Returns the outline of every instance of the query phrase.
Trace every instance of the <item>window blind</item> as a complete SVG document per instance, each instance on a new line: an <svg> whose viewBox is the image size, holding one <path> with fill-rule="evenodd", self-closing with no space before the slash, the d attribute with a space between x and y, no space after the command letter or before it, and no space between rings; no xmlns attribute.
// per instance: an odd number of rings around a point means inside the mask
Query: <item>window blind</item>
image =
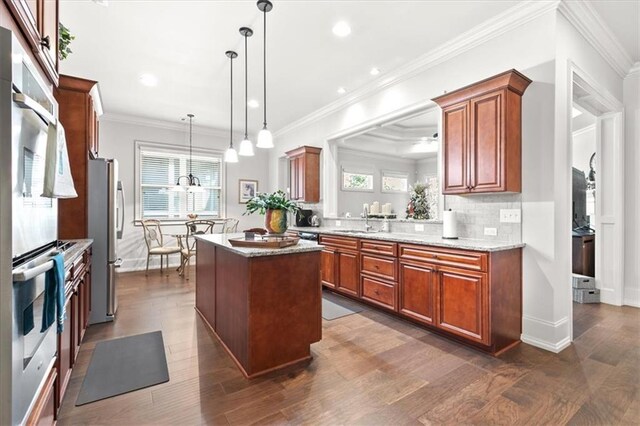
<svg viewBox="0 0 640 426"><path fill-rule="evenodd" d="M144 149L140 151L139 159L140 205L140 219L185 219L189 213L196 213L201 217L220 217L222 193L222 158L217 155L192 155L194 160L190 161L188 152L166 150L158 151ZM181 176L186 176L190 173L198 178L202 188L202 192L175 191L177 179ZM180 182L180 189L187 189L187 180L183 178Z"/></svg>

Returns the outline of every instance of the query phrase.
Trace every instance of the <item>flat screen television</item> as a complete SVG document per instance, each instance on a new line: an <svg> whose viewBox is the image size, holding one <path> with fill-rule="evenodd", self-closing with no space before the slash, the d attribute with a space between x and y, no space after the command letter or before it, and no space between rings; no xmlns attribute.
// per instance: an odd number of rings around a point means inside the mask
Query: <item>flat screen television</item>
<svg viewBox="0 0 640 426"><path fill-rule="evenodd" d="M589 218L587 215L587 200L586 196L587 186L585 173L574 167L572 169L572 203L573 225L574 228L589 227Z"/></svg>

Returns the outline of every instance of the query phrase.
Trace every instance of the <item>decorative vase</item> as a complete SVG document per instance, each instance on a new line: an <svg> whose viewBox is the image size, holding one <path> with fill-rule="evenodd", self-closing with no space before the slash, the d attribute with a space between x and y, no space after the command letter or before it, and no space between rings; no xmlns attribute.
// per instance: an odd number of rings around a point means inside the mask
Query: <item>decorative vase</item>
<svg viewBox="0 0 640 426"><path fill-rule="evenodd" d="M284 234L287 229L287 214L286 210L280 209L267 209L265 216L265 227L270 234Z"/></svg>

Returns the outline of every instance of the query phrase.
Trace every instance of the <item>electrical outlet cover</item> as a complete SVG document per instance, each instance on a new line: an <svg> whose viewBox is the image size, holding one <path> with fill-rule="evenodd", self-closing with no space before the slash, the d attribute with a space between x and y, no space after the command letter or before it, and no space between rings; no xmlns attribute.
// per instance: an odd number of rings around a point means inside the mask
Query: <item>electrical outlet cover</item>
<svg viewBox="0 0 640 426"><path fill-rule="evenodd" d="M424 232L424 224L415 224L415 231L418 232Z"/></svg>
<svg viewBox="0 0 640 426"><path fill-rule="evenodd" d="M335 227L339 227L341 226L341 222L340 220L336 220L335 225L337 226Z"/></svg>
<svg viewBox="0 0 640 426"><path fill-rule="evenodd" d="M484 235L489 236L497 236L497 228L493 228L485 227L484 230Z"/></svg>
<svg viewBox="0 0 640 426"><path fill-rule="evenodd" d="M521 209L500 209L500 223L521 223Z"/></svg>

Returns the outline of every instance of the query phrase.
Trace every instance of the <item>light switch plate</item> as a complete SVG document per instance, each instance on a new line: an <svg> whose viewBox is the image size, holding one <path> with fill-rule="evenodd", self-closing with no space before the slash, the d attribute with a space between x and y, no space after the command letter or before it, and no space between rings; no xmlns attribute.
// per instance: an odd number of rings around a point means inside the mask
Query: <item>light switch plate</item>
<svg viewBox="0 0 640 426"><path fill-rule="evenodd" d="M341 222L340 220L336 220L335 225L337 226L335 227L339 227L341 226Z"/></svg>
<svg viewBox="0 0 640 426"><path fill-rule="evenodd" d="M521 209L500 209L500 223L521 223Z"/></svg>
<svg viewBox="0 0 640 426"><path fill-rule="evenodd" d="M484 235L487 236L497 236L497 228L484 227Z"/></svg>
<svg viewBox="0 0 640 426"><path fill-rule="evenodd" d="M424 224L415 224L415 231L418 232L424 232Z"/></svg>

